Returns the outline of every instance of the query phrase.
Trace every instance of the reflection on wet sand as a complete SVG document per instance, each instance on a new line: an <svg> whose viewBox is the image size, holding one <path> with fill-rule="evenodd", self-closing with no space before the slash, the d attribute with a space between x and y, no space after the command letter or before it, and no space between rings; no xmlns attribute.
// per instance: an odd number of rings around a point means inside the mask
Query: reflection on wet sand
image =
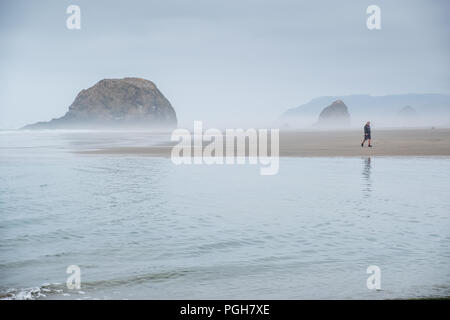
<svg viewBox="0 0 450 320"><path fill-rule="evenodd" d="M368 157L364 159L364 164L362 174L364 181L363 191L363 195L365 198L369 197L372 190L372 185L370 176L371 172L371 159L372 158Z"/></svg>

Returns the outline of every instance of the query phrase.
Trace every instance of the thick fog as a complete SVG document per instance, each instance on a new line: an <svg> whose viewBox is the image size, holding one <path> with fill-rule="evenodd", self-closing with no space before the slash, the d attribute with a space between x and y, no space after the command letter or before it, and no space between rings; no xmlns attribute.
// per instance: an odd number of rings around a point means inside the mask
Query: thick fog
<svg viewBox="0 0 450 320"><path fill-rule="evenodd" d="M49 120L63 115L78 93L104 78L140 77L153 81L174 107L181 127L191 127L194 120L202 120L207 127L241 127L277 125L280 117L286 110L305 104L315 97L360 94L382 95L414 93L450 93L450 23L448 19L449 1L285 1L231 1L183 0L121 1L26 1L0 1L0 128L17 128L30 123ZM70 30L66 27L67 7L76 3L81 9L81 30ZM381 8L381 30L368 30L366 8L373 3ZM354 116L351 124L358 126L366 117ZM316 121L317 115L310 115L311 122ZM380 119L372 119L376 125Z"/></svg>

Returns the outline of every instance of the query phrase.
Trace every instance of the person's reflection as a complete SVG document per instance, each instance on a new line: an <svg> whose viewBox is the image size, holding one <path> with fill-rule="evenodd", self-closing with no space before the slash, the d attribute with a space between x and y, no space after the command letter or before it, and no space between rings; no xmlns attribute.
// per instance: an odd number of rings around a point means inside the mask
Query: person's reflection
<svg viewBox="0 0 450 320"><path fill-rule="evenodd" d="M371 158L369 157L364 159L364 165L362 174L364 179L364 186L363 191L364 197L369 197L372 190L370 175L371 173Z"/></svg>

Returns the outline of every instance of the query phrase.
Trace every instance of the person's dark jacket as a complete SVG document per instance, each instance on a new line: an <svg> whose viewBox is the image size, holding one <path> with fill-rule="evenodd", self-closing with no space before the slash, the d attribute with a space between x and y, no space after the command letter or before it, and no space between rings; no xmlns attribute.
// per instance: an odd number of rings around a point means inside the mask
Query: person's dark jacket
<svg viewBox="0 0 450 320"><path fill-rule="evenodd" d="M364 127L364 131L365 139L371 139L371 130L370 126L366 124Z"/></svg>

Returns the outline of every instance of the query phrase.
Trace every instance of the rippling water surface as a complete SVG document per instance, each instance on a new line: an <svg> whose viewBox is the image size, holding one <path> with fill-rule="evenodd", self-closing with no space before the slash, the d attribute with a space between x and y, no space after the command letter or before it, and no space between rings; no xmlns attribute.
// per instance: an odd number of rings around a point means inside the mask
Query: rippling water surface
<svg viewBox="0 0 450 320"><path fill-rule="evenodd" d="M259 176L259 167L252 165L227 166L213 165L174 166L170 159L139 156L82 155L72 152L104 146L145 145L162 141L162 136L143 133L55 132L0 132L0 298L83 299L123 298L176 299L180 298L289 299L312 299L357 298L369 299L450 296L450 235L449 158L281 158L279 175ZM81 268L81 290L66 289L66 267L74 264ZM375 264L381 268L381 290L368 290L366 268Z"/></svg>

